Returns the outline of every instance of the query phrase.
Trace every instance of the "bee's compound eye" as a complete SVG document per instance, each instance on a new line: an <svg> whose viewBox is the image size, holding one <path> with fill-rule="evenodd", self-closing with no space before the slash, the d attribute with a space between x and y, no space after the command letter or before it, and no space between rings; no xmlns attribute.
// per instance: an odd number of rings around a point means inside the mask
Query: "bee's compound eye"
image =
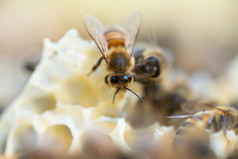
<svg viewBox="0 0 238 159"><path fill-rule="evenodd" d="M105 83L108 84L108 79L109 75L105 76Z"/></svg>
<svg viewBox="0 0 238 159"><path fill-rule="evenodd" d="M126 75L123 76L123 80L126 81L127 81L129 77L127 73Z"/></svg>
<svg viewBox="0 0 238 159"><path fill-rule="evenodd" d="M160 71L160 63L157 58L156 58L152 56L153 57L149 57L147 60L148 67L149 65L153 70L154 71L154 75L151 77L158 77L159 76L161 72Z"/></svg>
<svg viewBox="0 0 238 159"><path fill-rule="evenodd" d="M110 81L111 84L117 84L119 82L119 78L116 76L111 76Z"/></svg>
<svg viewBox="0 0 238 159"><path fill-rule="evenodd" d="M128 82L129 81L130 83L131 79L131 75L129 74L127 74L123 76L124 80L124 81Z"/></svg>
<svg viewBox="0 0 238 159"><path fill-rule="evenodd" d="M128 75L128 80L131 81L132 79L132 77L129 73Z"/></svg>

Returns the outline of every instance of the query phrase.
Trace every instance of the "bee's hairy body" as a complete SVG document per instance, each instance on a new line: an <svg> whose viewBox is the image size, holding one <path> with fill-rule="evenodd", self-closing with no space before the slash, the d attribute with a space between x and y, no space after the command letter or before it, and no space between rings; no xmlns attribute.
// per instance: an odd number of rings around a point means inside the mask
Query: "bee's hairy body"
<svg viewBox="0 0 238 159"><path fill-rule="evenodd" d="M191 130L200 131L210 130L210 132L217 132L221 130L223 130L225 134L226 129L227 130L232 130L237 131L238 125L238 115L237 110L231 107L223 106L218 106L220 107L215 107L214 109L202 111L197 113L185 121L182 126L179 127L176 133L174 142L176 143L177 142L183 140L184 136L185 138L187 133L191 132Z"/></svg>
<svg viewBox="0 0 238 159"><path fill-rule="evenodd" d="M127 50L125 44L125 35L123 31L118 28L114 27L111 27L106 30L104 34L106 41L107 41L109 50L108 55L108 59L107 70L112 73L108 75L105 78L106 83L113 87L122 89L131 85L134 80L133 76L129 74L134 65L134 58L130 56L127 52Z"/></svg>
<svg viewBox="0 0 238 159"><path fill-rule="evenodd" d="M123 47L119 46L118 47L114 47L110 49L109 55L107 68L109 72L110 71L113 72L117 74L118 73L125 73L130 72L130 71L134 65L134 58L130 58L125 52L127 50Z"/></svg>
<svg viewBox="0 0 238 159"><path fill-rule="evenodd" d="M238 114L236 110L234 108L225 106L220 106L212 109L204 110L206 111L201 111L192 116L185 121L182 126L179 127L176 133L173 144L176 153L181 156L180 154L184 155L185 154L190 154L189 158L196 156L200 159L200 158L209 159L214 159L217 157L216 156L210 147L209 133L218 132L218 131L222 131L226 138L226 130L233 130L237 132L237 128ZM183 158L187 158L185 157L183 156Z"/></svg>
<svg viewBox="0 0 238 159"><path fill-rule="evenodd" d="M105 81L108 85L117 89L114 95L113 100L114 102L115 96L119 90L128 90L135 94L138 98L142 99L138 95L128 88L134 81L134 77L130 73L134 65L133 49L137 36L139 32L141 21L141 17L140 13L136 10L129 15L124 24L124 28L116 26L110 26L104 27L104 25L94 17L87 15L85 17L85 26L89 34L97 45L102 55L102 56L89 74L97 69L103 59L105 60L106 64L106 68L110 73L105 77Z"/></svg>

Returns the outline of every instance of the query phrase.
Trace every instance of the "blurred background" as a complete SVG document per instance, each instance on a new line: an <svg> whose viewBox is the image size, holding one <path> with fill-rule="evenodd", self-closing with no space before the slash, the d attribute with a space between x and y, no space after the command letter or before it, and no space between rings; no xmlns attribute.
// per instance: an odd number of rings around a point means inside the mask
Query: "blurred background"
<svg viewBox="0 0 238 159"><path fill-rule="evenodd" d="M174 65L188 73L205 70L214 77L222 75L228 64L238 52L238 1L234 0L172 0L168 1L160 0L122 0L118 1L108 0L13 0L1 0L0 3L0 101L0 107L3 107L11 102L19 93L30 75L28 71L24 71L24 63L33 58L41 54L42 46L42 40L47 37L52 41L57 41L71 28L76 28L83 38L90 39L83 25L83 18L85 14L90 14L96 17L105 24L116 23L122 24L124 20L133 9L138 8L142 14L142 22L141 31L137 41L148 41L148 33L151 32L156 36L158 45L171 51L174 56Z"/></svg>

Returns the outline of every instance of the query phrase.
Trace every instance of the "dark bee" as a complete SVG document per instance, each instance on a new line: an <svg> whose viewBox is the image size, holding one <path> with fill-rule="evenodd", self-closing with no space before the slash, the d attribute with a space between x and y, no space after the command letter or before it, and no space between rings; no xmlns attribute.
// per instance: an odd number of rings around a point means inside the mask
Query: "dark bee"
<svg viewBox="0 0 238 159"><path fill-rule="evenodd" d="M142 51L136 54L135 55L136 63L132 71L135 73L137 82L138 81L148 81L157 79L161 73L161 71L167 67L167 59L166 61L165 56L160 48L149 48L147 49Z"/></svg>
<svg viewBox="0 0 238 159"><path fill-rule="evenodd" d="M181 110L181 104L186 101L186 94L189 90L185 83L177 83L173 84L170 89L165 88L163 82L164 74L167 69L168 65L167 59L164 53L160 48L156 47L149 47L146 49L135 52L135 65L132 71L135 75L135 81L140 83L143 88L143 95L142 97L144 101L143 103L137 103L136 111L132 111L132 115L130 115L129 119L134 126L145 126L150 124L158 120L161 124L168 124L168 121L172 121L165 118L165 117L174 113ZM184 89L185 91L180 91ZM181 92L186 92L182 94Z"/></svg>

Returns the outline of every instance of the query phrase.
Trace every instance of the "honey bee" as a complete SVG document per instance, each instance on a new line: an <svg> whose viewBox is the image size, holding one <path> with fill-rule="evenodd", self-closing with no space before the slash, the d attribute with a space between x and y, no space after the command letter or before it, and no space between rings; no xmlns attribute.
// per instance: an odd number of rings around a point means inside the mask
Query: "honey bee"
<svg viewBox="0 0 238 159"><path fill-rule="evenodd" d="M238 125L238 113L236 109L232 107L226 106L218 106L214 107L210 104L206 104L206 103L200 105L196 103L193 107L195 108L188 108L190 104L191 103L187 103L183 106L183 108L191 110L189 111L195 110L199 110L198 106L202 110L194 115L187 115L175 116L171 118L178 118L189 117L188 118L179 129L178 128L177 134L181 134L185 128L195 128L198 130L204 130L205 132L206 128L212 132L216 132L222 130L225 134L227 129L228 130L233 130L237 131Z"/></svg>
<svg viewBox="0 0 238 159"><path fill-rule="evenodd" d="M192 103L187 103L184 107L185 109L189 108L190 111L197 110L199 106L202 111L201 111L193 115L175 116L175 118L179 118L188 117L188 119L184 122L182 126L179 127L176 133L174 140L174 145L175 149L179 149L179 151L181 150L184 145L187 152L188 151L194 148L199 146L203 151L205 146L206 147L210 149L208 145L209 145L209 138L208 134L214 132L223 131L223 132L226 138L226 131L229 130L233 130L237 133L238 123L238 114L237 110L231 107L227 106L219 106L213 107L212 105L208 104L193 104L193 106L189 105L194 102L190 102ZM207 153L209 152L210 154L210 150L207 149ZM194 137L194 134L198 134L196 135ZM198 150L197 147L196 150Z"/></svg>
<svg viewBox="0 0 238 159"><path fill-rule="evenodd" d="M92 69L92 71L87 75L89 75L98 68L104 58L106 64L106 68L110 73L105 78L105 83L112 87L117 89L113 97L113 103L116 95L120 90L128 90L135 94L141 101L142 99L134 92L128 88L134 81L134 77L131 73L131 70L134 66L133 48L140 29L141 21L141 15L139 11L135 10L129 15L124 24L124 28L116 26L108 26L104 27L102 23L95 18L89 15L86 15L84 21L85 26L89 34L96 44L101 52L102 56L98 61L96 65Z"/></svg>

